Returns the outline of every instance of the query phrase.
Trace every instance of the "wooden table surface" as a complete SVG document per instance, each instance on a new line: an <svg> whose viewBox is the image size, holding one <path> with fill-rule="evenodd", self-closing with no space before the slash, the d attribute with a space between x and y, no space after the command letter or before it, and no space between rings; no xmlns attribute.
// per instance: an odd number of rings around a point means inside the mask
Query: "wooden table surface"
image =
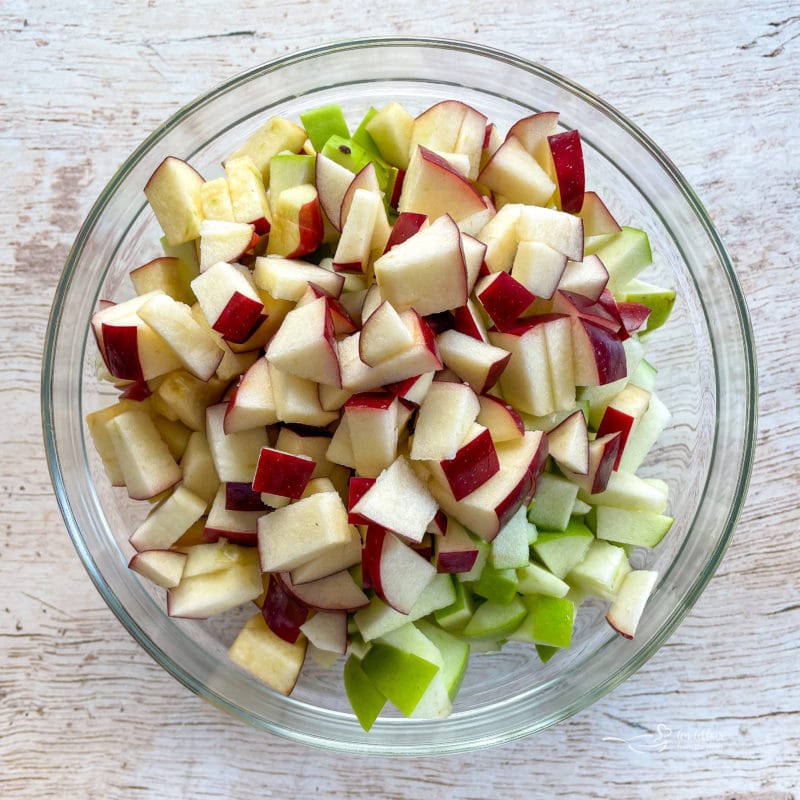
<svg viewBox="0 0 800 800"><path fill-rule="evenodd" d="M493 798L794 798L800 795L800 598L800 434L797 287L800 205L800 6L790 0L614 3L580 0L571 3L351 2L208 0L42 3L5 0L0 6L0 291L0 360L7 374L0 388L4 411L0 457L0 798L360 797ZM611 101L660 143L698 191L729 250L748 299L757 341L760 370L760 421L757 456L749 497L726 559L695 608L661 651L634 677L594 706L533 738L475 754L417 761L344 757L308 749L248 728L199 700L153 662L120 626L92 586L65 531L51 491L41 442L39 395L41 346L55 283L84 214L120 162L160 121L209 86L262 61L315 44L373 34L434 35L480 42L540 61ZM661 737L666 746L656 752L619 742L643 733Z"/></svg>

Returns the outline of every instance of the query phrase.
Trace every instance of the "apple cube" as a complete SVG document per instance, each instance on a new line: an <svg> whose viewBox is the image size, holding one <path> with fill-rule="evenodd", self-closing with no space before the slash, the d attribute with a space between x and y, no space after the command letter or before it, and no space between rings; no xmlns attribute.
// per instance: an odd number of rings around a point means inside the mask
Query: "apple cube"
<svg viewBox="0 0 800 800"><path fill-rule="evenodd" d="M211 336L195 321L188 306L173 299L166 294L156 293L137 312L141 319L146 323L166 342L179 358L183 367L201 380L206 381L213 376L222 360L224 352Z"/></svg>
<svg viewBox="0 0 800 800"><path fill-rule="evenodd" d="M491 395L480 395L479 400L480 410L476 422L489 429L494 442L506 441L522 437L525 432L525 425L519 413L510 405L499 398Z"/></svg>
<svg viewBox="0 0 800 800"><path fill-rule="evenodd" d="M510 275L534 295L539 298L550 299L560 285L568 262L567 257L548 245L541 242L527 241L521 241L517 248Z"/></svg>
<svg viewBox="0 0 800 800"><path fill-rule="evenodd" d="M306 456L292 454L264 446L261 450L252 483L254 492L275 494L293 499L298 499L302 496L315 468L315 462Z"/></svg>
<svg viewBox="0 0 800 800"><path fill-rule="evenodd" d="M399 432L398 427L399 400L393 395L385 391L384 393L360 393L352 396L346 403L344 407L356 471L359 476L374 477L390 466L396 458Z"/></svg>
<svg viewBox="0 0 800 800"><path fill-rule="evenodd" d="M519 241L531 241L544 243L574 261L580 261L583 257L583 248L584 240L582 218L558 210L533 206L521 206L517 223L517 234Z"/></svg>
<svg viewBox="0 0 800 800"><path fill-rule="evenodd" d="M307 646L307 639L302 635L293 643L286 642L270 630L260 611L248 619L229 649L229 656L233 662L244 668L279 693L288 696L294 688L304 662Z"/></svg>
<svg viewBox="0 0 800 800"><path fill-rule="evenodd" d="M374 262L375 275L382 297L387 300L400 312L412 307L422 316L465 305L468 295L466 270L459 229L451 217L445 215L402 243L395 246Z"/></svg>
<svg viewBox="0 0 800 800"><path fill-rule="evenodd" d="M432 475L440 482L448 486L456 500L460 500L474 491L499 471L499 462L494 444L489 430L480 425L473 423L452 459L431 460L424 462Z"/></svg>
<svg viewBox="0 0 800 800"><path fill-rule="evenodd" d="M408 350L413 346L413 338L411 332L406 326L402 318L388 301L384 301L368 316L363 324L359 340L359 354L362 361L369 366L374 366L385 361L389 358Z"/></svg>
<svg viewBox="0 0 800 800"><path fill-rule="evenodd" d="M264 319L264 306L249 278L245 270L220 260L192 281L191 285L204 315L213 329L219 333L226 339L235 342L244 342L249 338Z"/></svg>
<svg viewBox="0 0 800 800"><path fill-rule="evenodd" d="M266 572L280 572L294 569L302 564L338 548L350 541L351 533L347 518L347 511L338 494L333 492L315 494L262 516L258 523L258 543L262 569Z"/></svg>
<svg viewBox="0 0 800 800"><path fill-rule="evenodd" d="M318 266L299 260L294 260L277 256L257 257L254 272L254 280L257 287L266 291L274 298L280 300L299 301L305 292L309 283L314 283L337 298L340 294L345 280L342 276Z"/></svg>
<svg viewBox="0 0 800 800"><path fill-rule="evenodd" d="M181 479L181 471L158 432L150 416L143 411L131 410L117 415L108 421L107 428L122 474L129 496L133 499L148 499L157 495L170 488Z"/></svg>
<svg viewBox="0 0 800 800"><path fill-rule="evenodd" d="M171 156L164 159L152 174L145 187L144 192L169 243L175 245L195 239L199 236L200 228L203 218L201 196L201 187L204 181L201 175L185 161Z"/></svg>
<svg viewBox="0 0 800 800"><path fill-rule="evenodd" d="M486 203L467 178L462 175L448 163L446 159L422 145L418 145L412 152L403 183L398 205L398 212L414 212L424 214L432 221L446 213L457 222L486 209Z"/></svg>
<svg viewBox="0 0 800 800"><path fill-rule="evenodd" d="M153 583L163 588L173 588L180 583L187 557L184 553L162 549L157 550L153 549L135 554L129 562L128 567Z"/></svg>
<svg viewBox="0 0 800 800"><path fill-rule="evenodd" d="M149 550L162 550L168 548L205 513L206 507L205 501L180 484L162 503L157 506L137 528L130 538L130 542L138 551Z"/></svg>
<svg viewBox="0 0 800 800"><path fill-rule="evenodd" d="M320 404L320 395L318 385L313 381L287 372L268 362L270 377L278 420L287 423L294 423L316 427L324 427L337 419L338 415L337 411L325 411Z"/></svg>
<svg viewBox="0 0 800 800"><path fill-rule="evenodd" d="M251 223L257 233L262 234L269 232L271 213L264 183L259 169L248 155L235 158L230 158L225 162L224 166L233 212L233 219L237 222Z"/></svg>
<svg viewBox="0 0 800 800"><path fill-rule="evenodd" d="M230 433L225 433L224 424L227 402L209 406L206 410L206 435L216 470L220 480L224 482L251 482L259 460L261 449L269 445L265 427Z"/></svg>
<svg viewBox="0 0 800 800"><path fill-rule="evenodd" d="M424 536L428 526L437 511L437 504L423 482L419 479L406 460L401 455L378 476L376 481L351 509L351 513L358 514L367 519L373 524L394 532L411 541L420 542Z"/></svg>
<svg viewBox="0 0 800 800"><path fill-rule="evenodd" d="M419 411L410 456L413 460L433 460L453 459L462 443L467 432L481 409L474 391L467 384L438 382L434 382L426 394Z"/></svg>
<svg viewBox="0 0 800 800"><path fill-rule="evenodd" d="M322 243L324 236L324 226L320 201L315 187L311 182L285 189L271 202L272 210L272 217L266 253L292 259L299 258L315 251Z"/></svg>
<svg viewBox="0 0 800 800"><path fill-rule="evenodd" d="M544 206L553 195L556 186L548 175L515 135L511 135L500 146L480 172L478 182L514 203L528 204L532 206Z"/></svg>
<svg viewBox="0 0 800 800"><path fill-rule="evenodd" d="M238 148L234 151L226 162L232 159L247 156L251 158L256 167L261 173L264 184L268 185L271 158L279 153L285 151L296 153L303 147L307 136L305 130L298 125L280 117L272 117L258 129Z"/></svg>
<svg viewBox="0 0 800 800"><path fill-rule="evenodd" d="M606 618L610 625L625 638L632 639L636 631L647 601L654 587L658 577L658 573L654 571L642 570L635 570L628 573L624 579L613 602L607 613Z"/></svg>

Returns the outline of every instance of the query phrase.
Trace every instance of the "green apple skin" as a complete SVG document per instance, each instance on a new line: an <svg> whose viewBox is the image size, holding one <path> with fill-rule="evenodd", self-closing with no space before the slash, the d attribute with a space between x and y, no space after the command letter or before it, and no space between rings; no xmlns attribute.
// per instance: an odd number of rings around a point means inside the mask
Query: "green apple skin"
<svg viewBox="0 0 800 800"><path fill-rule="evenodd" d="M650 333L663 325L669 317L675 304L676 296L675 290L663 288L634 278L627 286L621 300L628 302L635 302L647 306L651 311L647 321L645 333Z"/></svg>
<svg viewBox="0 0 800 800"><path fill-rule="evenodd" d="M590 529L581 521L571 518L564 531L539 531L538 539L533 546L534 551L548 569L557 577L562 579L578 564L584 559L594 537Z"/></svg>
<svg viewBox="0 0 800 800"><path fill-rule="evenodd" d="M557 531L564 531L569 523L573 505L578 494L578 486L561 476L545 472L537 480L536 494L527 511L527 519L540 530Z"/></svg>
<svg viewBox="0 0 800 800"><path fill-rule="evenodd" d="M504 639L518 628L528 612L522 599L515 597L511 602L502 604L491 601L487 601L478 607L472 617L463 630L463 636L470 638L484 638L494 640Z"/></svg>
<svg viewBox="0 0 800 800"><path fill-rule="evenodd" d="M351 654L346 660L343 671L343 676L345 691L352 708L360 724L365 731L369 731L386 703L386 698L376 687L364 671L360 660L355 654Z"/></svg>
<svg viewBox="0 0 800 800"><path fill-rule="evenodd" d="M363 671L376 689L406 716L411 715L439 670L438 666L418 656L382 642L375 642L361 663Z"/></svg>
<svg viewBox="0 0 800 800"><path fill-rule="evenodd" d="M374 163L379 186L384 193L384 197L391 199L398 172L397 168L388 165L350 138L334 135L329 138L322 149L322 154L353 172L357 173L370 162Z"/></svg>
<svg viewBox="0 0 800 800"><path fill-rule="evenodd" d="M513 568L497 569L487 563L480 577L473 587L475 593L488 600L501 605L510 603L516 596L518 588L518 581L516 572Z"/></svg>
<svg viewBox="0 0 800 800"><path fill-rule="evenodd" d="M627 554L623 548L602 540L594 540L591 544L584 560L570 571L566 578L567 583L580 589L590 595L610 601L614 599L625 575L631 571Z"/></svg>
<svg viewBox="0 0 800 800"><path fill-rule="evenodd" d="M558 598L543 595L524 597L522 601L528 613L519 626L509 636L510 640L529 642L563 649L569 646L571 641L575 614L575 605L567 598Z"/></svg>
<svg viewBox="0 0 800 800"><path fill-rule="evenodd" d="M594 252L601 259L609 274L608 288L616 295L645 268L652 263L652 254L648 236L644 231L631 227L623 226L621 231L611 237L597 248Z"/></svg>
<svg viewBox="0 0 800 800"><path fill-rule="evenodd" d="M303 154L279 154L270 159L270 173L269 186L271 198L277 198L283 190L314 182L315 156Z"/></svg>
<svg viewBox="0 0 800 800"><path fill-rule="evenodd" d="M470 651L469 645L461 639L443 630L439 627L425 620L421 620L415 624L420 631L427 638L439 649L443 660L442 677L451 701L455 699L461 685L468 663Z"/></svg>
<svg viewBox="0 0 800 800"><path fill-rule="evenodd" d="M587 524L594 530L597 538L617 543L651 548L656 546L672 526L674 519L667 515L602 506L595 506L586 517Z"/></svg>
<svg viewBox="0 0 800 800"><path fill-rule="evenodd" d="M369 123L377 113L377 109L370 107L353 133L351 139L372 155L372 157L383 161L381 153L369 132L367 127Z"/></svg>
<svg viewBox="0 0 800 800"><path fill-rule="evenodd" d="M437 624L444 630L456 633L461 631L471 617L474 611L474 604L472 594L461 581L455 580L453 583L455 591L455 599L453 603L441 609L434 611L434 618Z"/></svg>
<svg viewBox="0 0 800 800"><path fill-rule="evenodd" d="M570 588L569 584L554 575L547 569L535 563L531 562L525 567L517 570L519 592L524 595L535 594L541 594L556 597L562 597L566 596Z"/></svg>
<svg viewBox="0 0 800 800"><path fill-rule="evenodd" d="M539 657L543 664L545 664L558 652L560 648L544 645L536 644L535 648Z"/></svg>
<svg viewBox="0 0 800 800"><path fill-rule="evenodd" d="M350 135L341 107L336 104L330 104L312 109L301 114L300 119L311 143L315 150L319 152L332 135L340 136L347 139Z"/></svg>

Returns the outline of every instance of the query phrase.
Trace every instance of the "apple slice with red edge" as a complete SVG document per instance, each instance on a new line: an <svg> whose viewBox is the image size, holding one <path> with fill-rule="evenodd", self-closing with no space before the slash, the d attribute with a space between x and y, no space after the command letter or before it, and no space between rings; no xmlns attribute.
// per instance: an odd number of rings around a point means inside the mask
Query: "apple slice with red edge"
<svg viewBox="0 0 800 800"><path fill-rule="evenodd" d="M584 256L583 261L574 261L568 260L559 283L560 290L581 295L592 301L598 301L608 282L608 272L599 257L594 254Z"/></svg>
<svg viewBox="0 0 800 800"><path fill-rule="evenodd" d="M577 213L584 222L584 234L586 238L604 235L612 235L620 232L622 228L610 212L596 192L586 191L584 195L582 207Z"/></svg>
<svg viewBox="0 0 800 800"><path fill-rule="evenodd" d="M317 190L313 184L307 183L284 189L272 204L273 217L267 245L267 254L273 254L292 259L301 257L317 250L322 243L324 236L324 226L321 208Z"/></svg>
<svg viewBox="0 0 800 800"><path fill-rule="evenodd" d="M292 454L268 447L261 449L252 484L253 492L274 494L298 500L302 495L316 466L315 462L307 456Z"/></svg>
<svg viewBox="0 0 800 800"><path fill-rule="evenodd" d="M562 465L562 471L567 478L580 487L585 493L594 494L605 491L620 449L621 436L619 432L614 432L596 438L589 443L589 456L587 473L582 474L571 471L566 467Z"/></svg>
<svg viewBox="0 0 800 800"><path fill-rule="evenodd" d="M635 430L649 408L651 392L629 382L611 401L605 410L597 430L597 436L601 437L609 433L620 432L620 446L614 464L614 470L618 469L628 439Z"/></svg>
<svg viewBox="0 0 800 800"><path fill-rule="evenodd" d="M199 248L199 257L200 271L203 272L218 262L223 261L231 263L238 262L242 257L253 245L254 228L251 224L222 220L204 219L200 225Z"/></svg>
<svg viewBox="0 0 800 800"><path fill-rule="evenodd" d="M548 432L548 449L550 454L560 466L564 466L572 472L584 475L588 473L589 465L589 443L586 419L582 411L578 410L569 415L561 422Z"/></svg>
<svg viewBox="0 0 800 800"><path fill-rule="evenodd" d="M521 416L513 407L502 399L491 395L480 395L479 399L480 409L476 422L489 429L494 443L502 442L522 437L525 432L525 426Z"/></svg>
<svg viewBox="0 0 800 800"><path fill-rule="evenodd" d="M438 573L467 573L473 568L478 556L478 546L461 523L452 518L448 518L446 534L434 538L434 562Z"/></svg>
<svg viewBox="0 0 800 800"><path fill-rule="evenodd" d="M398 442L398 414L399 402L396 396L388 392L367 392L353 395L344 405L344 416L346 417L356 471L359 476L376 477L383 470L390 466L396 457Z"/></svg>
<svg viewBox="0 0 800 800"><path fill-rule="evenodd" d="M463 381L467 382L476 394L483 394L496 384L511 357L510 353L491 344L455 330L447 330L437 337L437 346L444 365L451 370Z"/></svg>
<svg viewBox="0 0 800 800"><path fill-rule="evenodd" d="M480 279L475 288L475 295L498 330L507 330L515 325L519 319L530 307L536 298L526 287L507 272L496 272Z"/></svg>
<svg viewBox="0 0 800 800"><path fill-rule="evenodd" d="M338 611L350 611L367 605L369 600L362 590L354 580L348 570L345 569L316 580L294 585L289 572L282 573L280 577L286 588L297 600L310 607L323 610Z"/></svg>

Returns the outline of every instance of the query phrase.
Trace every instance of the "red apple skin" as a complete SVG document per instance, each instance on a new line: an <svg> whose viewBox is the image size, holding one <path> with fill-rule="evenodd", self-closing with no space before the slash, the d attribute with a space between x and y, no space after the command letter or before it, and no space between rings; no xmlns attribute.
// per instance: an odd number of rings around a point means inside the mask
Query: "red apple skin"
<svg viewBox="0 0 800 800"><path fill-rule="evenodd" d="M596 302L583 295L570 291L558 290L553 297L552 310L557 313L563 313L581 318L615 333L620 333L623 325L614 301L613 308L606 299L603 303L599 297Z"/></svg>
<svg viewBox="0 0 800 800"><path fill-rule="evenodd" d="M384 541L387 534L386 529L379 525L369 524L367 530L362 551L362 576L363 588L370 588L382 597L381 573L380 565Z"/></svg>
<svg viewBox="0 0 800 800"><path fill-rule="evenodd" d="M429 532L433 533L436 535L446 535L448 524L448 518L445 512L440 509L439 508L429 526Z"/></svg>
<svg viewBox="0 0 800 800"><path fill-rule="evenodd" d="M357 525L370 525L370 521L365 517L360 514L354 513L350 511L376 481L376 478L359 476L352 476L349 481L348 508L348 522Z"/></svg>
<svg viewBox="0 0 800 800"><path fill-rule="evenodd" d="M111 375L117 378L139 382L144 382L143 374L138 351L138 330L136 325L117 325L102 323L103 356L107 367Z"/></svg>
<svg viewBox="0 0 800 800"><path fill-rule="evenodd" d="M230 299L212 327L216 331L226 339L238 343L246 342L266 318L263 305L259 302L245 296L237 291L233 293Z"/></svg>
<svg viewBox="0 0 800 800"><path fill-rule="evenodd" d="M247 483L226 482L225 487L225 508L229 510L248 511L267 511L270 509L262 502L260 493L253 490L251 484Z"/></svg>
<svg viewBox="0 0 800 800"><path fill-rule="evenodd" d="M316 466L316 462L311 459L302 457L270 448L262 448L252 485L253 491L275 494L293 499L299 499L306 487Z"/></svg>
<svg viewBox="0 0 800 800"><path fill-rule="evenodd" d="M558 112L540 112L521 119L509 128L506 139L516 136L522 143L526 150L530 151L537 141L555 133L559 116Z"/></svg>
<svg viewBox="0 0 800 800"><path fill-rule="evenodd" d="M597 430L597 436L598 438L614 433L619 433L619 441L617 453L613 463L613 470L617 470L623 453L624 448L633 426L634 418L630 415L610 405L606 409Z"/></svg>
<svg viewBox="0 0 800 800"><path fill-rule="evenodd" d="M554 164L561 203L561 207L563 211L576 214L581 211L584 200L585 185L584 164L580 136L578 130L571 130L548 136L548 140Z"/></svg>
<svg viewBox="0 0 800 800"><path fill-rule="evenodd" d="M148 398L152 393L146 382L138 380L124 387L120 393L120 399L126 399L139 402Z"/></svg>
<svg viewBox="0 0 800 800"><path fill-rule="evenodd" d="M425 322L434 334L437 335L454 327L454 318L450 311L442 311L424 317Z"/></svg>
<svg viewBox="0 0 800 800"><path fill-rule="evenodd" d="M527 471L523 476L517 485L500 503L495 510L498 520L498 525L495 536L514 515L523 503L528 504L535 494L535 481L530 471Z"/></svg>
<svg viewBox="0 0 800 800"><path fill-rule="evenodd" d="M300 627L308 618L309 608L287 591L282 574L271 574L269 580L266 595L262 609L262 613L267 626L280 638L290 643L295 643L301 632Z"/></svg>
<svg viewBox="0 0 800 800"><path fill-rule="evenodd" d="M344 408L357 408L381 410L387 410L395 399L395 395L390 392L363 392L354 395L346 401Z"/></svg>
<svg viewBox="0 0 800 800"><path fill-rule="evenodd" d="M591 489L592 494L598 493L604 491L607 487L608 481L616 463L621 449L621 438L620 433L616 432L609 435L606 442L603 445L603 452L601 456ZM595 442L600 441L596 438Z"/></svg>
<svg viewBox="0 0 800 800"><path fill-rule="evenodd" d="M520 317L536 299L532 293L509 274L504 272L498 272L491 284L480 290L477 296L489 316L498 330L505 331L514 326Z"/></svg>
<svg viewBox="0 0 800 800"><path fill-rule="evenodd" d="M402 212L398 216L393 226L385 247L384 253L388 252L392 247L405 241L418 232L427 219L425 214L413 212Z"/></svg>
<svg viewBox="0 0 800 800"><path fill-rule="evenodd" d="M458 331L481 341L486 341L481 331L469 306L465 305L455 309L452 311L453 319L453 328Z"/></svg>
<svg viewBox="0 0 800 800"><path fill-rule="evenodd" d="M437 554L436 561L437 572L451 574L469 572L473 567L477 558L478 552L477 548L469 550L441 551Z"/></svg>
<svg viewBox="0 0 800 800"><path fill-rule="evenodd" d="M643 304L630 301L617 302L617 307L621 317L625 331L629 334L639 330L647 321L651 313L651 309Z"/></svg>
<svg viewBox="0 0 800 800"><path fill-rule="evenodd" d="M250 222L254 227L254 232L260 236L268 234L270 232L271 226L270 222L265 217L261 217L257 219Z"/></svg>
<svg viewBox="0 0 800 800"><path fill-rule="evenodd" d="M406 169L398 168L398 169L389 204L393 209L397 209L403 186L406 173Z"/></svg>
<svg viewBox="0 0 800 800"><path fill-rule="evenodd" d="M596 368L598 385L603 385L620 379L626 376L627 370L625 351L619 336L606 328L595 324L584 319L575 319L573 323L573 342L582 335L584 339L584 346L591 348L592 354Z"/></svg>
<svg viewBox="0 0 800 800"><path fill-rule="evenodd" d="M473 439L459 449L453 459L445 460L440 463L451 490L456 500L461 500L487 481L498 472L500 465L490 432L486 429Z"/></svg>

